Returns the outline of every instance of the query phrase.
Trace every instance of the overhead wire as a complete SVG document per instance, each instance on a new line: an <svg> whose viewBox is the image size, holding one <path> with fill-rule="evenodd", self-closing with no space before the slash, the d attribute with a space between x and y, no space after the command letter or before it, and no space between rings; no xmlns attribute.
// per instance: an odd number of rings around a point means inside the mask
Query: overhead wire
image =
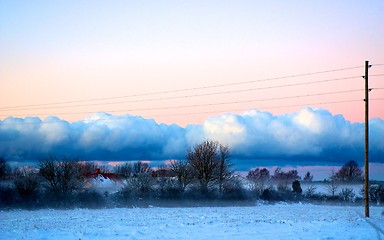
<svg viewBox="0 0 384 240"><path fill-rule="evenodd" d="M137 103L159 101L177 99L191 98L196 97L209 96L227 94L246 92L280 88L289 87L308 85L322 83L337 81L352 79L356 78L360 78L362 76L349 76L351 77L336 78L326 79L308 82L304 82L278 85L263 87L251 88L232 90L204 93L193 94L178 96L162 97L158 98L142 99L114 102L99 103L83 104L74 105L58 106L53 107L53 106L48 107L36 108L37 107L29 108L20 108L18 109L0 108L0 111L9 111L13 110L22 111L40 109L48 109L65 108L82 107L91 106L110 105L126 103Z"/></svg>
<svg viewBox="0 0 384 240"><path fill-rule="evenodd" d="M363 102L363 99L348 99L350 100L330 101L326 102L322 102L304 103L300 104L284 105L268 107L255 107L251 109L247 108L237 109L225 110L226 113L231 112L245 111L265 109L271 109L291 107L309 106L318 105L331 104L335 104L353 102ZM61 123L72 124L64 120L52 121L47 121L31 122L9 123L5 123L0 120L0 126L23 125L27 125L50 124ZM225 112L222 110L214 110L216 111L211 111L180 113L167 114L151 115L146 117L152 118L159 117L171 116L192 115L199 115L213 113L220 113ZM103 121L122 120L126 119L130 116L111 116L107 118L100 118L93 120L86 120L89 121ZM384 98L373 98L369 100L378 101L383 101ZM83 121L78 121L76 122L85 122Z"/></svg>
<svg viewBox="0 0 384 240"><path fill-rule="evenodd" d="M16 106L0 107L0 109L20 108L29 107L43 106L56 105L68 104L84 102L100 101L116 99L128 98L145 96L165 94L180 92L199 90L206 89L223 87L227 86L231 86L261 82L293 78L308 76L320 74L349 70L354 69L361 68L364 66L353 66L355 67L350 67L335 69L320 71L307 73L290 75L278 77L266 78L239 82L233 83L219 84L199 87L178 89L173 90L163 91L148 93L136 94L121 96L97 98L78 100L57 102L37 104L21 105Z"/></svg>
<svg viewBox="0 0 384 240"><path fill-rule="evenodd" d="M226 113L227 112L234 112L250 110L269 109L283 108L290 107L296 107L312 105L334 104L342 103L355 102L361 102L365 101L362 99L351 99L349 100L332 101L324 102L306 103L300 104L284 105L269 107L256 107L252 109L246 108L239 109L225 110ZM222 110L220 111L218 110L214 111L210 111L198 112L190 113L192 112L184 113L169 114L153 115L149 115L148 117L152 118L156 117L173 116L192 115L196 115L214 113L220 113L225 112ZM384 98L375 98L373 99L369 99L372 100L384 100ZM107 119L97 119L100 120L109 120Z"/></svg>
<svg viewBox="0 0 384 240"><path fill-rule="evenodd" d="M292 83L272 86L252 88L232 90L213 92L207 93L189 94L185 95L145 99L139 99L126 101L98 103L82 104L63 106L51 106L54 105L59 105L85 102L109 100L115 99L130 98L141 96L147 96L174 93L185 91L199 90L246 84L283 79L300 77L346 70L361 68L363 66L356 66L358 67L353 67L337 69L308 73L292 75L280 77L268 78L234 83L220 84L200 87L179 89L174 90L154 92L150 93L136 94L123 96L70 101L51 103L24 105L9 107L4 107L0 108L0 111L29 111L37 109L50 109L74 107L96 106L136 102L135 103L155 101L176 99L215 95L236 93L271 89L297 86L314 84L358 78L362 76L353 76L347 77L326 79L307 82ZM108 110L103 112L127 112L169 109L187 108L224 105L246 103L262 101L267 101L288 99L335 94L358 91L364 90L362 89L356 89L352 90L349 90L301 95L281 97L258 99L236 101L213 103L187 105L159 107L155 108L145 108L122 110ZM93 113L96 111L90 112L47 113L29 114L32 115L61 115ZM344 100L342 101L337 101L318 103L309 103L315 105L358 101L360 100ZM259 109L269 109L287 107L304 106L309 104L296 104L298 105L274 106ZM212 112L188 113L188 115L202 114L206 113L223 112L221 111L210 111ZM153 117L166 116L186 115L175 113L177 114L157 115ZM375 74L369 76L372 77L384 76L384 74ZM373 64L373 66L382 66L383 64ZM382 98L369 99L372 100L382 100ZM374 89L384 89L379 87ZM9 116L7 115L0 115L1 116Z"/></svg>
<svg viewBox="0 0 384 240"><path fill-rule="evenodd" d="M362 91L365 89L351 89L353 90L348 90L328 92L311 94L298 95L281 97L265 98L254 99L248 100L235 101L231 101L215 103L202 104L184 105L175 106L167 107L143 108L135 109L136 108L130 109L118 110L98 111L101 112L123 112L146 111L158 110L173 109L183 108L202 107L211 106L224 105L235 104L246 103L266 101L280 100L289 99L309 97L318 96L330 95L346 93ZM68 115L85 114L94 113L89 111L84 111L80 112L71 112L49 113L28 113L31 115L41 115L45 114L52 115ZM8 116L6 115L0 115L1 116Z"/></svg>

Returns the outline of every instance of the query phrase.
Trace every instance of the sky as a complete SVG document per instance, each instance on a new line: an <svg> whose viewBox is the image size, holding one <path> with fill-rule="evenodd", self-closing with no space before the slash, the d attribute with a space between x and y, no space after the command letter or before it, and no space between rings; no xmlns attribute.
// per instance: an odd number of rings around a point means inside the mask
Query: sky
<svg viewBox="0 0 384 240"><path fill-rule="evenodd" d="M378 1L231 1L0 1L0 136L3 154L28 158L37 154L37 148L43 153L70 150L93 145L95 149L79 150L86 158L170 158L180 156L172 153L179 144L186 146L197 141L187 141L188 137L204 140L212 131L222 136L216 138L235 145L235 156L247 158L266 157L253 148L261 146L268 158L317 156L325 159L338 148L348 150L341 159L360 158L360 155L350 156L350 152L360 152L360 140L364 115L364 62L368 61L373 66L369 69L370 99L370 118L376 135L383 136L384 60L384 1ZM383 146L378 139L372 141L376 161L383 162ZM282 148L271 154L270 148L276 144ZM270 122L250 125L252 121L261 122L266 119ZM341 123L347 134L335 127ZM65 141L70 141L78 145L67 146ZM295 123L295 115L304 120ZM299 145L291 139L307 143ZM318 119L310 121L312 113ZM259 126L274 126L266 130ZM31 145L31 139L41 139ZM147 148L137 147L138 142ZM300 127L309 125L305 131ZM126 130L129 134L122 137Z"/></svg>

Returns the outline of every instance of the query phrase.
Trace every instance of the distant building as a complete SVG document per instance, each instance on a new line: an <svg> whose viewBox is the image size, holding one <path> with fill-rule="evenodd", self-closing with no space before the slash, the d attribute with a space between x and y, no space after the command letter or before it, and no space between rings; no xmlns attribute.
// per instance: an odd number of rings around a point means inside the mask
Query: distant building
<svg viewBox="0 0 384 240"><path fill-rule="evenodd" d="M110 192L108 193L113 193L118 191L125 187L124 181L115 174L113 173L102 173L98 167L95 172L91 174L87 175L87 177L85 187L96 191L101 193Z"/></svg>

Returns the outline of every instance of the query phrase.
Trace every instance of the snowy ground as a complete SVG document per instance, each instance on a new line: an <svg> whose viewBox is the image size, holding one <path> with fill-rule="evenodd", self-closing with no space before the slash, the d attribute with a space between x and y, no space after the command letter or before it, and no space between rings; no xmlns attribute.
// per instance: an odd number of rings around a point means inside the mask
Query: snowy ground
<svg viewBox="0 0 384 240"><path fill-rule="evenodd" d="M363 217L364 207L348 206L335 206L300 204L281 204L274 205L263 205L247 207L207 207L185 208L129 208L92 210L88 209L64 210L46 210L28 211L24 210L0 211L0 239L117 239L233 239L384 239L384 220L382 215L383 207L371 207L371 218L367 220Z"/></svg>

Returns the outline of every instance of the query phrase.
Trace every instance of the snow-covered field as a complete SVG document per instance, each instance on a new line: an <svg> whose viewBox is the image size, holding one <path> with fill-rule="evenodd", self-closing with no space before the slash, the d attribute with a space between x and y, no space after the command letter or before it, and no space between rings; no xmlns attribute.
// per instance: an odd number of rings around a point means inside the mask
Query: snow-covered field
<svg viewBox="0 0 384 240"><path fill-rule="evenodd" d="M206 207L184 208L123 208L91 210L87 209L63 210L40 210L32 211L22 210L0 211L0 239L112 239L230 239L368 239L384 239L384 220L382 215L383 207L371 207L371 218L366 220L363 216L364 212L364 207L348 206L338 206L299 204L288 204L283 203L275 205L260 205L248 207Z"/></svg>

